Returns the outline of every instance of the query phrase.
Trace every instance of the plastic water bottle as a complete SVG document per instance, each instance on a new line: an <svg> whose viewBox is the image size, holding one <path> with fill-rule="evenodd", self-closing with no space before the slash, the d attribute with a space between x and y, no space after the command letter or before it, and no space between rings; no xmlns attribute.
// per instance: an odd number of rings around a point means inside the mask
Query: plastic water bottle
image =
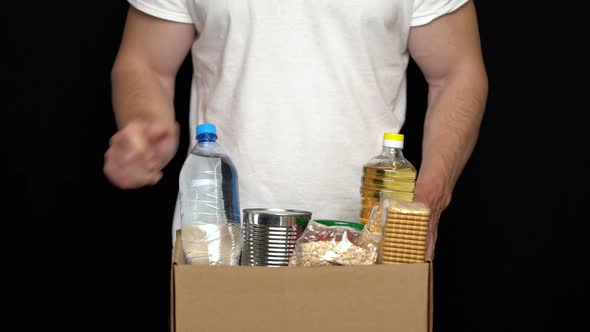
<svg viewBox="0 0 590 332"><path fill-rule="evenodd" d="M206 123L197 126L197 143L183 164L179 179L179 197L183 247L188 264L196 265L238 265L241 248L240 217L238 190L238 174L230 158L217 142L216 126Z"/></svg>

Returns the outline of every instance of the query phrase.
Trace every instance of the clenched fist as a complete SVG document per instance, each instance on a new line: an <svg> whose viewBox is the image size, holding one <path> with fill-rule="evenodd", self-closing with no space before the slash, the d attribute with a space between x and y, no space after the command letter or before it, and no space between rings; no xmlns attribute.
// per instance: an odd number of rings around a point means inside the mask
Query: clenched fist
<svg viewBox="0 0 590 332"><path fill-rule="evenodd" d="M164 124L160 123L149 123L136 121L130 123L116 133L110 140L110 146L105 154L104 173L113 184L123 189L132 189L155 184L162 178L162 170L174 156L178 147L179 131L177 123Z"/></svg>

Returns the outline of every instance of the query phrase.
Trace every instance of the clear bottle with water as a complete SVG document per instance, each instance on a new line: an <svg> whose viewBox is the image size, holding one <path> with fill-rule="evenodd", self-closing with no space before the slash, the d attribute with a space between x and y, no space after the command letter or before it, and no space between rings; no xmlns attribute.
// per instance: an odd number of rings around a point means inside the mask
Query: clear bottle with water
<svg viewBox="0 0 590 332"><path fill-rule="evenodd" d="M216 126L206 123L197 126L197 143L183 164L179 179L179 196L183 249L188 263L194 265L238 265L241 247L240 213L238 187L238 174L230 158L217 142Z"/></svg>

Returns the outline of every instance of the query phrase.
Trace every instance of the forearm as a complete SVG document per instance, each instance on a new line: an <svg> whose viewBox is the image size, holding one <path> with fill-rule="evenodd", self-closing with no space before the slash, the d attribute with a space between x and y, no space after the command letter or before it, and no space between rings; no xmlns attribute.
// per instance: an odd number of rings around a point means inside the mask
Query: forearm
<svg viewBox="0 0 590 332"><path fill-rule="evenodd" d="M422 162L417 183L417 189L419 195L427 194L441 196L437 197L425 198L429 200L440 200L443 209L448 204L455 184L471 154L476 143L487 97L487 78L483 67L477 67L445 78L439 82L431 82L429 89L429 104L426 116L424 129Z"/></svg>
<svg viewBox="0 0 590 332"><path fill-rule="evenodd" d="M113 67L112 76L112 98L116 121L119 128L123 128L129 123L136 120L154 123L174 123L175 119L174 112L174 78L163 76L152 70L147 66L123 60L118 60Z"/></svg>
<svg viewBox="0 0 590 332"><path fill-rule="evenodd" d="M433 257L440 215L450 202L454 187L476 144L487 97L487 77L481 52L480 41L475 8L473 1L469 1L464 6L425 25L412 28L410 32L409 45L410 53L422 71L429 85L428 108L425 121L423 143L423 155L415 190L415 200L425 203L431 210L431 214L427 250L426 254L429 259Z"/></svg>

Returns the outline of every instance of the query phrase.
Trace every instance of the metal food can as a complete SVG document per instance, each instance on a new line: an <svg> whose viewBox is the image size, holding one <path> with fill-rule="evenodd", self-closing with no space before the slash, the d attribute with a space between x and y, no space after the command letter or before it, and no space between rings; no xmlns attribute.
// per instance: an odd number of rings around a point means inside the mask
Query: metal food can
<svg viewBox="0 0 590 332"><path fill-rule="evenodd" d="M270 266L274 267L287 266L295 247L296 242L302 234L311 219L311 212L299 210L279 209L253 208L253 209L243 209L242 229L243 233L243 245L241 257L241 265L250 266Z"/></svg>

